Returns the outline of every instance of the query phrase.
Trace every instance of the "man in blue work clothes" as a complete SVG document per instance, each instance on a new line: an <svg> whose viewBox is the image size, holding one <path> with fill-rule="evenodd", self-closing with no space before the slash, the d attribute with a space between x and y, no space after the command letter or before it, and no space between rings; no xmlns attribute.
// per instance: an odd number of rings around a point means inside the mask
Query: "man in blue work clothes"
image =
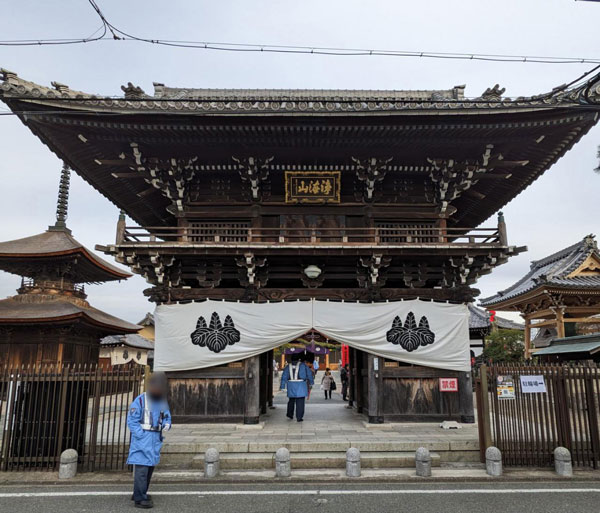
<svg viewBox="0 0 600 513"><path fill-rule="evenodd" d="M128 460L128 464L134 465L134 492L132 498L135 502L135 507L147 509L153 507L152 500L147 493L154 468L159 463L164 431L168 431L171 426L171 416L166 398L168 381L164 373L154 373L149 380L148 390L134 399L130 407L127 419L127 424L132 434Z"/></svg>
<svg viewBox="0 0 600 513"><path fill-rule="evenodd" d="M287 408L287 417L293 419L295 409L296 417L298 422L302 422L304 414L306 397L309 395L309 389L314 383L314 379L313 374L306 364L300 361L299 355L293 354L291 363L287 365L282 374L280 387L283 391L287 386L288 405Z"/></svg>

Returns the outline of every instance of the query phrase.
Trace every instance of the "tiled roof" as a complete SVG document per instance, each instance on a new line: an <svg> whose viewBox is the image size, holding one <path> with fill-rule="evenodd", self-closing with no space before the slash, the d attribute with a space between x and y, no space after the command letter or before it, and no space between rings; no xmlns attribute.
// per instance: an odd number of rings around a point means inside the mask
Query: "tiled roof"
<svg viewBox="0 0 600 513"><path fill-rule="evenodd" d="M67 229L49 229L48 231L32 236L0 243L0 269L11 273L20 260L30 260L34 259L38 261L45 258L55 258L68 255L77 255L82 257L92 266L87 266L85 270L79 273L82 282L96 282L125 279L132 275L112 265L89 250L75 239Z"/></svg>
<svg viewBox="0 0 600 513"><path fill-rule="evenodd" d="M154 348L154 342L138 334L125 334L123 335L110 335L101 339L101 345L106 346L119 346L124 345L130 347L142 349L153 350Z"/></svg>
<svg viewBox="0 0 600 513"><path fill-rule="evenodd" d="M101 326L105 332L116 333L137 332L140 327L99 310L90 306L85 302L70 301L59 297L51 298L37 302L31 302L29 298L23 299L23 295L0 300L0 324L16 325L42 323L57 323L80 320L92 324Z"/></svg>
<svg viewBox="0 0 600 513"><path fill-rule="evenodd" d="M469 329L485 329L491 327L490 317L488 312L483 309L479 308L472 304L468 304L469 314ZM524 330L524 325L520 323L503 318L496 315L495 320L497 327L504 329L511 329Z"/></svg>
<svg viewBox="0 0 600 513"><path fill-rule="evenodd" d="M145 326L154 326L154 317L152 313L148 312L142 320L138 322L138 325Z"/></svg>
<svg viewBox="0 0 600 513"><path fill-rule="evenodd" d="M594 276L577 276L569 278L568 276L582 264L588 256L593 254L600 258L600 254L593 234L589 235L582 240L549 256L531 263L530 271L520 280L510 287L493 296L481 300L480 305L492 308L493 305L524 294L540 286L553 286L577 289L600 289L600 275Z"/></svg>
<svg viewBox="0 0 600 513"><path fill-rule="evenodd" d="M534 355L544 355L587 352L594 353L600 350L600 333L585 335L553 339L549 346L535 352Z"/></svg>

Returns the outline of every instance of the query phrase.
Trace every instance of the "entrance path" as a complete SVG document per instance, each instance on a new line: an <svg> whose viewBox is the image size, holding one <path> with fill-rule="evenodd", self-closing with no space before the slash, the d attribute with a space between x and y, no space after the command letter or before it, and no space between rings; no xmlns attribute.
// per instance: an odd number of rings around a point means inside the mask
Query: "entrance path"
<svg viewBox="0 0 600 513"><path fill-rule="evenodd" d="M266 415L261 415L261 424L246 426L239 424L187 424L175 425L167 435L163 452L167 454L167 461L177 464L182 458L168 457L169 453L203 454L208 447L214 447L223 453L274 453L278 447L287 446L291 452L339 452L341 458L349 447L357 447L360 451L381 453L403 451L413 454L418 447L423 446L438 454L442 463L461 461L475 462L479 460L477 428L475 424L463 424L461 429L443 430L438 423L402 423L368 424L365 416L346 408L346 403L341 400L341 384L336 374L338 388L333 394L332 400L325 400L323 392L319 389L322 372L319 372L310 399L306 404L304 422L291 421L285 416L287 400L285 392L277 389L274 400L275 409L269 409Z"/></svg>

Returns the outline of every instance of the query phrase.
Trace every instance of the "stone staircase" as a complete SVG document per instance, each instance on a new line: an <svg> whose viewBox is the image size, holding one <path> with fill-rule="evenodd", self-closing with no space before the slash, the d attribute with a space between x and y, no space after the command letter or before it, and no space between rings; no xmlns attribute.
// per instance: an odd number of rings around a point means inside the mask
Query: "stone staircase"
<svg viewBox="0 0 600 513"><path fill-rule="evenodd" d="M452 441L440 439L405 441L389 441L384 439L377 441L335 442L285 441L221 443L198 442L194 443L165 443L160 466L164 468L195 469L203 469L204 453L210 446L220 451L221 468L225 470L261 470L274 469L275 465L274 458L276 450L281 447L289 448L293 468L302 469L324 469L345 468L346 450L351 447L357 447L361 452L361 464L363 468L377 469L396 468L409 468L415 466L415 452L418 447L425 446L431 451L433 467L437 467L456 462L470 463L479 462L478 444L472 440L458 440Z"/></svg>

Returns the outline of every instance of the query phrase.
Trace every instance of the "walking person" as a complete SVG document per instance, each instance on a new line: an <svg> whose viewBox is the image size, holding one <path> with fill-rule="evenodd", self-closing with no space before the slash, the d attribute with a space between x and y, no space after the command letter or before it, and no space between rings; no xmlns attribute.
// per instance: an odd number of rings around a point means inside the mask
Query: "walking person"
<svg viewBox="0 0 600 513"><path fill-rule="evenodd" d="M171 416L166 398L168 382L165 374L157 372L150 376L148 390L134 399L130 406L127 418L127 424L132 434L127 464L134 465L134 490L132 498L135 503L135 507L148 509L153 507L152 499L147 493L155 466L159 463L163 439L163 431L168 431L171 426Z"/></svg>
<svg viewBox="0 0 600 513"><path fill-rule="evenodd" d="M306 398L308 397L310 388L314 383L313 373L305 363L300 361L299 355L293 354L292 356L291 363L286 366L282 373L280 386L281 390L287 389L288 402L287 411L287 417L292 420L295 412L297 421L302 423L304 415Z"/></svg>
<svg viewBox="0 0 600 513"><path fill-rule="evenodd" d="M348 400L347 396L348 394L349 382L349 364L345 364L342 369L341 367L340 376L342 387L342 397L343 401L347 401Z"/></svg>
<svg viewBox="0 0 600 513"><path fill-rule="evenodd" d="M332 392L335 388L335 383L334 378L331 372L330 368L326 368L325 373L322 379L321 384L323 390L325 395L326 400L332 398Z"/></svg>

